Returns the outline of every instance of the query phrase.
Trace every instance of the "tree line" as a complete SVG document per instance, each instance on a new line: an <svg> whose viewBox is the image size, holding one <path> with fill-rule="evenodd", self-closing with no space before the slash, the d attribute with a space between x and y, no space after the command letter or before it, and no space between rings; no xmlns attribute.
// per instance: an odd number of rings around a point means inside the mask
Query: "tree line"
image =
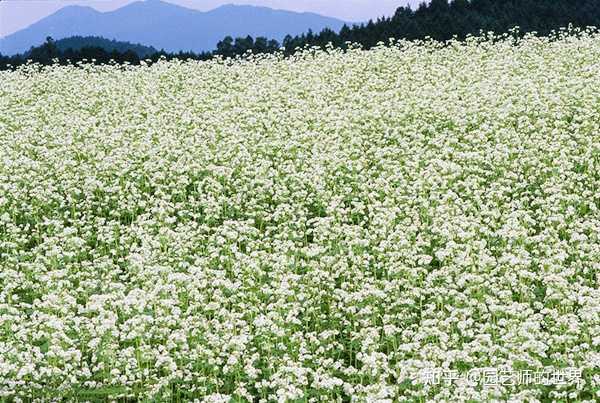
<svg viewBox="0 0 600 403"><path fill-rule="evenodd" d="M97 36L77 36L79 35L61 39L54 42L60 51L65 51L70 48L73 50L79 50L86 47L99 47L108 52L115 50L119 53L124 53L129 50L134 51L139 57L147 57L157 52L157 49L151 46L145 46L140 44L123 41L111 40Z"/></svg>
<svg viewBox="0 0 600 403"><path fill-rule="evenodd" d="M293 54L297 49L312 46L324 47L331 43L334 47L344 48L350 43L360 44L367 49L392 38L409 40L429 38L444 41L455 37L462 39L469 35L478 35L481 31L488 32L505 33L518 25L521 33L532 32L545 35L568 25L575 27L600 26L600 1L596 0L452 0L432 0L428 3L422 3L414 10L410 7L399 7L393 16L371 20L367 23L350 26L344 25L338 33L328 28L316 33L311 31L297 36L287 35L280 44L277 40L262 37L254 38L250 36L235 38L228 36L216 44L215 51L199 53L189 52L170 53L162 50L149 55L141 55L130 49L124 51L114 48L109 51L100 46L85 46L78 49L60 49L50 37L43 45L32 49L24 55L0 56L0 68L6 68L7 63L16 67L29 59L40 64L61 63L74 63L85 60L96 63L107 63L112 60L117 63L139 64L141 59L155 61L161 58L207 60L216 56L227 57L241 56L250 51L254 53L270 53L282 50L286 55Z"/></svg>
<svg viewBox="0 0 600 403"><path fill-rule="evenodd" d="M52 37L47 37L45 43L37 47L33 47L25 53L12 56L6 56L0 55L0 70L15 68L29 61L43 65L48 65L56 63L64 65L81 63L106 64L111 63L136 65L145 59L155 62L161 58L172 59L186 59L207 60L212 57L212 53L205 53L199 54L191 52L168 53L163 50L148 53L146 47L139 48L132 46L121 45L117 47L107 48L98 44L90 43L77 47L61 48ZM71 43L70 38L66 38L67 43Z"/></svg>

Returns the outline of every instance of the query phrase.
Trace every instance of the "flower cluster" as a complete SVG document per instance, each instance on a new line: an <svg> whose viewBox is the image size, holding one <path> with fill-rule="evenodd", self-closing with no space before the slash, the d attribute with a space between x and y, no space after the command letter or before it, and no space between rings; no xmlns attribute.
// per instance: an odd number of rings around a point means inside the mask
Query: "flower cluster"
<svg viewBox="0 0 600 403"><path fill-rule="evenodd" d="M116 399L170 401L310 401L599 401L600 391L600 33L584 31L556 34L553 38L488 36L444 43L395 41L368 51L353 47L346 51L308 49L289 58L274 54L205 62L163 61L145 66L24 66L0 76L0 399L43 401ZM581 376L574 382L536 384L532 382L470 383L467 374L481 368L530 373L575 368ZM422 371L435 368L455 375L452 382L422 382Z"/></svg>

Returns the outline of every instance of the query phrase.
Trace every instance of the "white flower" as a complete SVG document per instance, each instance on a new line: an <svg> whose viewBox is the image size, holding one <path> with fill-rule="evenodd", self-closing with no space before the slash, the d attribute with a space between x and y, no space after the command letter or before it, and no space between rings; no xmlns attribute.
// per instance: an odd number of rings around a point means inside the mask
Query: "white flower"
<svg viewBox="0 0 600 403"><path fill-rule="evenodd" d="M28 66L0 73L0 267L0 396L7 401L27 401L51 387L55 400L71 399L79 389L105 400L290 401L483 401L590 400L600 381L594 373L598 361L600 302L596 272L600 269L598 146L599 142L600 34L592 30L546 38L470 37L465 42L398 41L366 51L353 46L346 51L311 49L286 59L280 55L257 55L244 60L166 61L140 66ZM538 385L484 387L464 381L425 385L417 378L423 368L465 372L467 368L539 369L566 365L582 372L583 378L551 393Z"/></svg>

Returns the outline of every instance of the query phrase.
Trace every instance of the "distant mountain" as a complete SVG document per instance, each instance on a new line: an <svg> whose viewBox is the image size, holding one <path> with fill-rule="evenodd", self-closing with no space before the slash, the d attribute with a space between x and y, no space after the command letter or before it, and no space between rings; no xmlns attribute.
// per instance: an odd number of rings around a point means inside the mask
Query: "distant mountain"
<svg viewBox="0 0 600 403"><path fill-rule="evenodd" d="M150 46L146 46L123 41L110 40L102 37L94 36L74 36L57 40L54 43L58 49L63 52L68 49L79 50L85 47L98 47L103 49L108 52L116 51L122 53L131 50L136 53L140 57L144 57L149 56L157 52L157 49ZM29 54L28 50L25 55Z"/></svg>
<svg viewBox="0 0 600 403"><path fill-rule="evenodd" d="M24 29L0 39L0 53L10 55L26 51L31 47L43 43L48 35L56 40L73 36L99 36L117 40L143 44L171 52L192 50L196 52L213 50L218 42L226 36L263 36L281 41L287 34L296 35L309 30L319 31L327 27L337 31L344 25L343 21L311 13L300 13L253 6L226 5L207 12L201 12L158 0L147 0L132 3L111 12L99 12L92 8L80 6L68 6Z"/></svg>

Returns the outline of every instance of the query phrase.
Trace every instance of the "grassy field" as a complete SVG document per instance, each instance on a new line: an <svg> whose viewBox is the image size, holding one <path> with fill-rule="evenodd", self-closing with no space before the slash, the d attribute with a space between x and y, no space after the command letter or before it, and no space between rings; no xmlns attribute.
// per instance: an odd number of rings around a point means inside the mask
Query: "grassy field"
<svg viewBox="0 0 600 403"><path fill-rule="evenodd" d="M0 397L10 401L175 401L240 402L545 401L592 402L600 400L600 34L591 31L548 39L472 38L463 43L401 42L367 51L307 50L294 57L260 56L238 61L160 62L151 66L24 67L0 74ZM561 373L563 378L525 380L522 374Z"/></svg>

